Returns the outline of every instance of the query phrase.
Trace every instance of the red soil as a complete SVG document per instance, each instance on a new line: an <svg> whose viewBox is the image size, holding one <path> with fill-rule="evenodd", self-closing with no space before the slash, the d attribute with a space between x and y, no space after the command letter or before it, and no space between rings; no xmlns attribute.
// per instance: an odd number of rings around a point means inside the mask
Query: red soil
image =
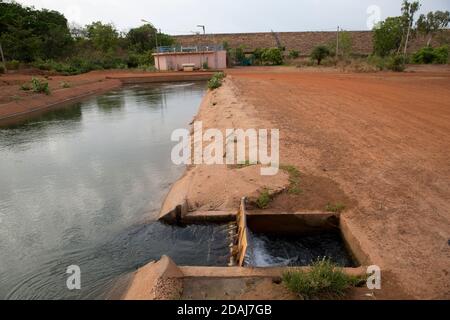
<svg viewBox="0 0 450 320"><path fill-rule="evenodd" d="M450 299L450 293L450 158L450 69L446 67L439 68L427 67L427 69L415 68L416 72L402 73L347 74L335 72L304 72L291 68L274 68L236 69L229 72L239 91L238 95L244 102L254 105L260 118L276 125L281 131L281 163L296 165L305 177L306 189L315 190L313 176L323 185L326 180L333 181L329 185L339 193L343 192L349 199L348 207L343 216L364 246L373 263L392 273L405 291L417 298ZM303 195L285 196L282 202L291 210L304 209ZM335 201L330 194L330 201Z"/></svg>

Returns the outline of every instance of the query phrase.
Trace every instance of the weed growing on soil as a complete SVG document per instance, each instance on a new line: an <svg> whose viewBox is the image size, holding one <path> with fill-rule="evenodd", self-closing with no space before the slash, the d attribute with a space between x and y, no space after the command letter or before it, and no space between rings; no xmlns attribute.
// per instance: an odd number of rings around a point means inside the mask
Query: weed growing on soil
<svg viewBox="0 0 450 320"><path fill-rule="evenodd" d="M43 93L47 95L50 95L50 90L48 82L37 78L33 77L31 81L32 88L33 92L38 93Z"/></svg>
<svg viewBox="0 0 450 320"><path fill-rule="evenodd" d="M69 82L64 81L60 83L61 88L70 88L71 86Z"/></svg>
<svg viewBox="0 0 450 320"><path fill-rule="evenodd" d="M20 89L23 91L30 91L31 89L31 87L29 83L25 83L21 85Z"/></svg>
<svg viewBox="0 0 450 320"><path fill-rule="evenodd" d="M288 190L289 194L295 194L297 195L302 193L302 191L300 187L300 174L299 170L295 167L291 165L284 165L280 166L280 168L285 171L289 174L289 180L290 184Z"/></svg>
<svg viewBox="0 0 450 320"><path fill-rule="evenodd" d="M245 161L245 162L237 164L236 168L239 169L245 168L248 167L259 164L257 163L252 163L248 160Z"/></svg>
<svg viewBox="0 0 450 320"><path fill-rule="evenodd" d="M338 298L344 296L347 290L352 287L358 286L362 281L362 279L358 277L348 275L340 268L330 260L324 258L313 263L310 270L306 271L301 270L295 271L289 271L283 274L283 282L286 287L294 293L305 299L319 299Z"/></svg>
<svg viewBox="0 0 450 320"><path fill-rule="evenodd" d="M225 74L222 72L218 72L213 75L213 76L208 82L208 88L212 90L216 89L222 86L223 79L225 78Z"/></svg>
<svg viewBox="0 0 450 320"><path fill-rule="evenodd" d="M325 208L326 211L328 212L339 213L343 212L346 208L346 206L342 204L338 203L337 204L333 204L329 203Z"/></svg>
<svg viewBox="0 0 450 320"><path fill-rule="evenodd" d="M265 189L260 195L256 201L256 204L259 209L263 209L267 208L271 200L271 197L268 189Z"/></svg>

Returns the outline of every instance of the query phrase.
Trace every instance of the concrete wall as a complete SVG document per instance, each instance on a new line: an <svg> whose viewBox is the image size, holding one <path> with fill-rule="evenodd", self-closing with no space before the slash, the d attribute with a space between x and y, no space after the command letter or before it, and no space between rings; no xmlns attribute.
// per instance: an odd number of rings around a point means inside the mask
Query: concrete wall
<svg viewBox="0 0 450 320"><path fill-rule="evenodd" d="M274 34L270 33L250 33L228 34L187 35L173 36L179 44L185 46L200 45L222 44L226 42L233 48L238 47L242 45L251 50L258 48L278 47ZM288 50L296 49L300 51L302 55L309 55L314 47L321 44L328 44L336 41L336 32L279 32L277 35L282 45ZM372 31L350 31L353 44L353 52L360 54L370 54L373 50ZM426 44L426 40L422 37L418 37L411 42L410 51L415 51ZM449 43L450 32L448 29L444 35L444 42ZM438 44L435 38L435 45Z"/></svg>
<svg viewBox="0 0 450 320"><path fill-rule="evenodd" d="M216 52L204 52L182 53L181 52L175 53L167 53L155 54L155 67L160 70L165 71L171 70L176 71L181 70L183 64L191 63L195 64L196 68L202 68L204 63L207 63L209 68L214 69L222 69L226 68L226 51L218 51Z"/></svg>

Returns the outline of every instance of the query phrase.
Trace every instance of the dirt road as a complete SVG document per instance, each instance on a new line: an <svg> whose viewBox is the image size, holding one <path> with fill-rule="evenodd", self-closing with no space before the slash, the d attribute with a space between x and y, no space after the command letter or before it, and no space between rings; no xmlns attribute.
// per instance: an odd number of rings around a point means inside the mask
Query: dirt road
<svg viewBox="0 0 450 320"><path fill-rule="evenodd" d="M321 72L304 72L284 68L270 70L258 68L241 70L237 69L230 72L233 81L236 85L240 99L256 108L259 117L277 125L281 132L281 163L296 165L305 177L308 184L307 190L321 190L320 184L325 185L326 193L333 197L333 189L349 198L344 216L365 243L371 257L384 268L392 271L405 291L418 298L450 298L450 73L448 68L440 69L435 72L352 74ZM305 209L301 201L285 198L284 202L292 209Z"/></svg>

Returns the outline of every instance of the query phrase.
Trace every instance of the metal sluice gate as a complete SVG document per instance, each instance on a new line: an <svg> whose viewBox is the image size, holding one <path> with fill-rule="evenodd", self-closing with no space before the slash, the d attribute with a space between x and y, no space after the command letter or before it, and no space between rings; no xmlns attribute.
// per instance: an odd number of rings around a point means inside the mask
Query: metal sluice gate
<svg viewBox="0 0 450 320"><path fill-rule="evenodd" d="M239 210L236 216L236 221L229 224L228 232L228 236L230 241L230 259L229 266L232 267L238 266L239 267L243 267L245 263L248 245L248 237L249 235L247 223L247 215L245 205L246 198L242 198Z"/></svg>

